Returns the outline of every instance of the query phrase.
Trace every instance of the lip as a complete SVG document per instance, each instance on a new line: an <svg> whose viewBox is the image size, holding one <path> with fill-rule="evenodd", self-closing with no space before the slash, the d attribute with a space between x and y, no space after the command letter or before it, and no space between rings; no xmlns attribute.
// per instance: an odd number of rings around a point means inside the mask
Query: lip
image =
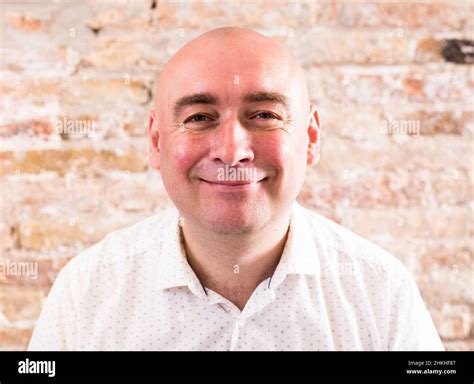
<svg viewBox="0 0 474 384"><path fill-rule="evenodd" d="M239 191L249 189L257 185L267 179L265 178L256 182L244 181L210 181L202 179L199 179L199 181L212 188L213 188L225 191Z"/></svg>

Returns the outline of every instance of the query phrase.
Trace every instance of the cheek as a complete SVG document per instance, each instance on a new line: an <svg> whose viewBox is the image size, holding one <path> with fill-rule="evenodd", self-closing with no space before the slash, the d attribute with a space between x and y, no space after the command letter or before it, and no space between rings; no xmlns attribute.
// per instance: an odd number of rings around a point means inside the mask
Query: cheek
<svg viewBox="0 0 474 384"><path fill-rule="evenodd" d="M190 168L193 162L193 152L191 146L184 144L179 144L174 148L173 159L175 166L176 170L180 173L185 172Z"/></svg>
<svg viewBox="0 0 474 384"><path fill-rule="evenodd" d="M178 139L168 141L167 147L168 149L164 154L163 162L166 162L168 171L173 178L187 177L188 174L192 167L196 164L200 157L203 146L202 143L198 143L195 139L183 137L179 137Z"/></svg>
<svg viewBox="0 0 474 384"><path fill-rule="evenodd" d="M288 168L289 165L295 161L298 154L298 149L295 143L295 139L284 132L268 136L259 141L259 152L266 163L270 164L275 167L283 169Z"/></svg>
<svg viewBox="0 0 474 384"><path fill-rule="evenodd" d="M306 170L306 151L304 143L304 138L288 134L284 132L281 134L270 137L261 144L263 163L278 170L278 177L271 186L269 193L275 196L278 200L284 195L288 201L292 201L298 194L304 181Z"/></svg>

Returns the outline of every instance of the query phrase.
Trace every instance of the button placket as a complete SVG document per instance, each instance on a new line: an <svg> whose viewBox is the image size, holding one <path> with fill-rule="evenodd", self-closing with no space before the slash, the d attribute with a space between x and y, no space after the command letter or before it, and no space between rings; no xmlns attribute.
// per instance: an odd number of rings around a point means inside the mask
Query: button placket
<svg viewBox="0 0 474 384"><path fill-rule="evenodd" d="M238 342L240 334L242 330L245 326L245 319L238 318L240 319L236 319L233 331L232 332L231 340L230 345L230 351L233 351L237 349Z"/></svg>

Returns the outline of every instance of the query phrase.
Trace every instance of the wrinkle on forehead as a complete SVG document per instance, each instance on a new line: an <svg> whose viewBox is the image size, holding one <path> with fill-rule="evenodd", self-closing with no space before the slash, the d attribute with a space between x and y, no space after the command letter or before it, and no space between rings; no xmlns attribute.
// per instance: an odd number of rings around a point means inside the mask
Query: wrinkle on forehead
<svg viewBox="0 0 474 384"><path fill-rule="evenodd" d="M157 106L164 105L169 95L171 87L176 86L176 78L186 78L190 72L190 68L202 68L204 73L208 75L209 79L204 78L199 81L211 80L221 71L239 74L250 71L266 71L279 74L297 87L300 93L300 102L305 104L309 111L309 97L304 72L299 63L276 41L259 33L249 29L229 27L225 27L212 30L201 35L184 45L165 65L158 80L155 102ZM218 73L208 69L215 68Z"/></svg>

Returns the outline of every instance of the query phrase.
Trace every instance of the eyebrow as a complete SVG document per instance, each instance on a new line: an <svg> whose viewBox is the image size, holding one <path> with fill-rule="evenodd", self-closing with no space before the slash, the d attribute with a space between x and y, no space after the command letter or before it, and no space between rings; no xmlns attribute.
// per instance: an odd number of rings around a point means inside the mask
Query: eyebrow
<svg viewBox="0 0 474 384"><path fill-rule="evenodd" d="M218 101L217 97L210 93L194 93L196 94L185 95L177 100L174 106L173 111L175 118L177 118L185 108L197 104L204 104L215 105ZM258 91L260 92L251 92L246 94L243 99L246 102L272 102L280 104L286 109L290 110L290 101L286 96L277 92Z"/></svg>
<svg viewBox="0 0 474 384"><path fill-rule="evenodd" d="M195 94L186 95L178 99L175 104L173 110L174 116L177 118L186 107L197 104L213 104L213 105L217 104L217 98L213 95L209 93L197 93Z"/></svg>
<svg viewBox="0 0 474 384"><path fill-rule="evenodd" d="M244 101L249 102L272 102L280 104L289 111L290 107L290 102L288 98L284 95L280 93L276 92L268 92L262 91L264 92L255 92L249 93L244 97Z"/></svg>

